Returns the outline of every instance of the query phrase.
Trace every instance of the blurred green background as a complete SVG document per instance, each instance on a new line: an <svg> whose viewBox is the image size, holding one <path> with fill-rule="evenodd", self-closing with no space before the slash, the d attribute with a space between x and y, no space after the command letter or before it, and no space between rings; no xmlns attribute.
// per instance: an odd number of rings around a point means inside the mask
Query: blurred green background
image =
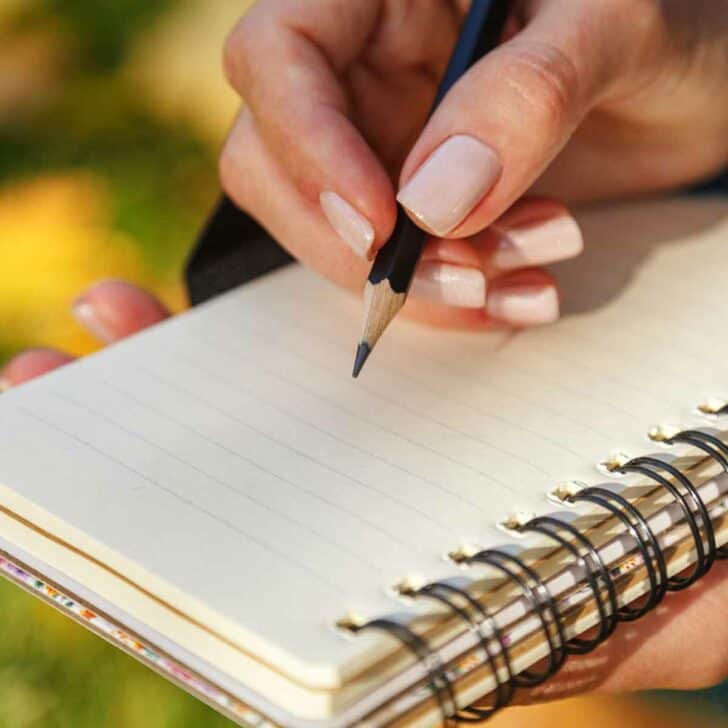
<svg viewBox="0 0 728 728"><path fill-rule="evenodd" d="M0 360L24 345L61 345L79 354L93 346L67 315L68 305L84 285L103 276L126 277L149 286L176 309L183 305L178 272L195 230L216 194L216 151L238 103L219 72L222 41L226 32L249 2L178 3L173 0L116 0L112 4L83 0L1 0L0 9L0 244L3 256L0 279L3 310L0 331Z"/></svg>
<svg viewBox="0 0 728 728"><path fill-rule="evenodd" d="M155 291L175 311L185 306L179 271L192 239L218 192L215 156L239 102L225 84L219 65L224 36L250 0L113 0L0 0L0 363L25 346L57 346L81 355L97 346L70 317L69 306L83 287L102 277L126 277ZM165 728L169 726L219 727L230 723L128 657L0 579L0 728L43 726ZM543 707L511 710L489 725L500 728L509 726L623 728L634 726L687 726L711 724L707 713L686 713L651 702L612 698L587 698ZM716 726L726 713L715 710Z"/></svg>
<svg viewBox="0 0 728 728"><path fill-rule="evenodd" d="M97 346L70 317L69 305L82 288L100 277L125 277L152 288L175 310L185 303L178 274L196 229L217 194L216 152L238 103L219 73L221 43L227 29L245 9L245 2L178 3L171 0L43 0L0 0L0 343L0 363L23 347L54 345L81 355ZM229 726L229 722L118 651L8 583L0 579L0 727L7 728L34 726L112 727Z"/></svg>

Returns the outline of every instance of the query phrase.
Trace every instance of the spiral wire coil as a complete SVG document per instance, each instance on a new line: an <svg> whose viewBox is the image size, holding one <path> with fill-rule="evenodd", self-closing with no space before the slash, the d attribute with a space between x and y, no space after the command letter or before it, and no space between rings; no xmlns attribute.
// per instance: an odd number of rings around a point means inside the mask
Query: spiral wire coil
<svg viewBox="0 0 728 728"><path fill-rule="evenodd" d="M696 560L690 572L669 577L666 560L648 520L633 503L614 491L598 486L587 487L565 497L564 503L587 503L596 506L621 522L634 541L647 575L648 591L639 604L618 605L615 579L596 547L581 531L567 521L551 516L537 516L516 527L521 534L537 533L548 538L571 555L573 561L583 572L599 619L594 637L566 639L564 621L556 601L536 571L511 553L500 549L486 549L461 559L465 565L485 565L500 573L504 582L516 587L538 620L548 651L543 668L515 673L510 648L490 611L467 591L444 581L432 582L418 588L410 588L403 594L414 599L426 598L436 601L474 633L495 682L490 706L459 707L454 682L442 661L424 638L396 620L379 618L349 628L354 632L372 629L383 631L400 641L423 664L445 726L479 722L491 716L510 702L516 688L531 688L541 684L558 672L570 654L584 654L592 651L611 635L619 623L636 620L655 608L669 591L678 591L689 587L708 572L716 560L728 558L728 546L717 548L714 529L706 506L697 489L683 472L673 465L655 457L641 455L613 468L613 472L640 474L669 493L682 512L694 544ZM714 435L695 429L686 429L662 440L666 445L685 444L699 449L728 472L728 445ZM715 414L728 415L728 405Z"/></svg>

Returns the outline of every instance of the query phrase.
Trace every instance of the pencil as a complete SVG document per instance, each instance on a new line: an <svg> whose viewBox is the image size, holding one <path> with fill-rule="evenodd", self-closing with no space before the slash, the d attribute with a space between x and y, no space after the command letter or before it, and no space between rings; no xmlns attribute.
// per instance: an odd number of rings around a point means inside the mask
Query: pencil
<svg viewBox="0 0 728 728"><path fill-rule="evenodd" d="M364 288L364 318L361 335L356 352L352 376L357 377L378 340L404 304L425 241L426 233L412 222L402 207L398 205L395 229L389 239L377 254ZM433 111L455 82L480 58L499 43L510 9L510 0L473 0L432 107Z"/></svg>

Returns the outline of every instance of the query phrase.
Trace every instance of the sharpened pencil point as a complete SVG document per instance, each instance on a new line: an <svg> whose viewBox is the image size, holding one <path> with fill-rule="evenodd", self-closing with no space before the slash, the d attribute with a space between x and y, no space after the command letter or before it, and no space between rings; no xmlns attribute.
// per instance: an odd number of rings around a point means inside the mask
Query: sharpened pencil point
<svg viewBox="0 0 728 728"><path fill-rule="evenodd" d="M352 375L355 379L359 374L371 352L370 346L365 342L360 342L357 347L354 365Z"/></svg>

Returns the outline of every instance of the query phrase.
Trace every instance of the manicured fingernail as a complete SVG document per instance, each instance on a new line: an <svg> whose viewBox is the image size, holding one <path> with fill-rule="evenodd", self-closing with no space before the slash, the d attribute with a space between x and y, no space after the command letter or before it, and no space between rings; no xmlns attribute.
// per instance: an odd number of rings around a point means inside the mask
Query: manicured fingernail
<svg viewBox="0 0 728 728"><path fill-rule="evenodd" d="M564 214L550 219L509 228L496 223L491 228L499 237L493 256L493 264L503 270L507 270L529 266L551 263L571 258L579 254L583 248L583 240L581 232L575 219L569 215Z"/></svg>
<svg viewBox="0 0 728 728"><path fill-rule="evenodd" d="M98 314L96 308L82 297L74 302L71 309L74 316L79 323L88 330L91 334L104 343L109 343L115 340L115 336Z"/></svg>
<svg viewBox="0 0 728 728"><path fill-rule="evenodd" d="M10 381L6 378L4 377L0 377L0 393L2 393L10 389L11 385Z"/></svg>
<svg viewBox="0 0 728 728"><path fill-rule="evenodd" d="M375 236L373 227L366 218L359 213L354 207L333 191L323 191L319 199L322 210L329 223L343 241L360 257L368 257Z"/></svg>
<svg viewBox="0 0 728 728"><path fill-rule="evenodd" d="M419 264L414 277L410 291L413 296L453 306L469 308L482 308L485 304L486 281L482 272L475 268L465 267L437 262L424 262Z"/></svg>
<svg viewBox="0 0 728 728"><path fill-rule="evenodd" d="M498 154L490 147L472 136L458 135L449 138L436 149L400 191L397 198L402 205L427 228L438 236L446 235L462 222L487 192L492 188L500 174L501 166Z"/></svg>
<svg viewBox="0 0 728 728"><path fill-rule="evenodd" d="M556 321L559 316L559 303L557 291L553 285L535 285L520 284L493 289L489 293L486 306L488 314L495 319L518 326L527 326L550 323Z"/></svg>

